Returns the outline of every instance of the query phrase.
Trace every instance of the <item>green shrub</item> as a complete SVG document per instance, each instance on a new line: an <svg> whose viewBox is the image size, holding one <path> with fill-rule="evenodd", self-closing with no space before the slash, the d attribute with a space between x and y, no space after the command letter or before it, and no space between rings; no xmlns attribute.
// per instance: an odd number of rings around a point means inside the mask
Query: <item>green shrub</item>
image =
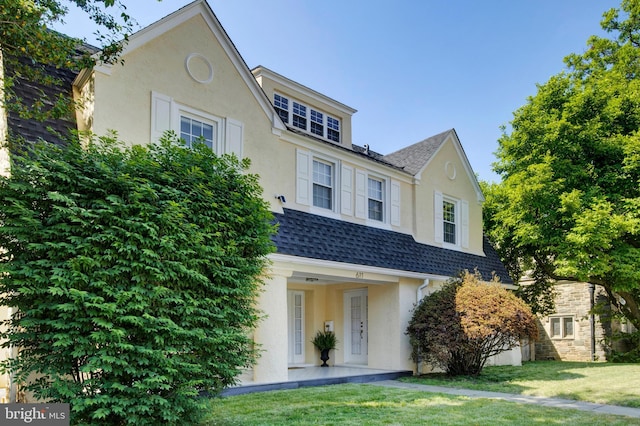
<svg viewBox="0 0 640 426"><path fill-rule="evenodd" d="M198 392L216 392L235 382L240 368L253 365L256 355L248 332L260 319L254 303L272 245L272 218L255 176L245 172L249 164L234 157L217 156L201 144L192 151L179 146L174 136L168 134L158 145L125 147L113 138L101 138L84 147L75 139L63 148L44 143L13 151L11 177L0 179L0 246L6 250L0 261L0 303L17 308L2 333L3 347L20 347L19 356L4 363L3 370L13 372L24 390L32 391L37 398L70 403L73 424L187 424L197 422L204 406Z"/></svg>

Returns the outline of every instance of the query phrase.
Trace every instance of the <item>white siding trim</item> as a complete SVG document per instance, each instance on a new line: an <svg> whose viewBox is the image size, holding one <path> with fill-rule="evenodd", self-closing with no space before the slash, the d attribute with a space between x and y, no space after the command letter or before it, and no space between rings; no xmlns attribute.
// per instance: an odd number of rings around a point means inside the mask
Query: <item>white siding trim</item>
<svg viewBox="0 0 640 426"><path fill-rule="evenodd" d="M390 224L396 226L400 226L401 207L400 192L400 182L391 179L390 188Z"/></svg>
<svg viewBox="0 0 640 426"><path fill-rule="evenodd" d="M308 151L297 149L296 154L296 203L304 205L310 205L311 168L310 155Z"/></svg>
<svg viewBox="0 0 640 426"><path fill-rule="evenodd" d="M353 185L353 168L349 166L343 165L341 172L341 213L345 215L353 216L354 213L353 208L353 194L354 190Z"/></svg>
<svg viewBox="0 0 640 426"><path fill-rule="evenodd" d="M238 158L242 158L244 124L237 120L230 118L226 118L226 127L225 148L223 152L229 154L235 154Z"/></svg>
<svg viewBox="0 0 640 426"><path fill-rule="evenodd" d="M356 173L356 204L355 202L356 209L355 213L356 217L361 218L367 218L367 175L365 171L359 170L357 168Z"/></svg>
<svg viewBox="0 0 640 426"><path fill-rule="evenodd" d="M172 128L172 107L173 99L167 96L153 91L151 93L151 143L157 143L164 133Z"/></svg>
<svg viewBox="0 0 640 426"><path fill-rule="evenodd" d="M462 200L461 203L461 245L464 249L469 247L469 204L467 200Z"/></svg>
<svg viewBox="0 0 640 426"><path fill-rule="evenodd" d="M434 239L436 243L443 243L443 195L440 191L435 191L434 194Z"/></svg>

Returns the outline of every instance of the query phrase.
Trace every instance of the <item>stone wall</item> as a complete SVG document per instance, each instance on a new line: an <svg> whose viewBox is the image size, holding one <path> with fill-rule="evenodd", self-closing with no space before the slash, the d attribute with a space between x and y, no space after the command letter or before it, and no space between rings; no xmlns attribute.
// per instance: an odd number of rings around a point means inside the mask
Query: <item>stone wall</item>
<svg viewBox="0 0 640 426"><path fill-rule="evenodd" d="M540 360L591 361L591 336L589 316L590 304L589 288L587 283L561 282L554 285L554 289L556 293L556 313L539 318L539 337L535 345L535 359ZM608 318L595 315L596 360L604 361L606 356L603 344L605 333L610 334L610 326ZM605 291L601 287L595 286L595 302L608 305ZM572 334L565 333L572 330Z"/></svg>

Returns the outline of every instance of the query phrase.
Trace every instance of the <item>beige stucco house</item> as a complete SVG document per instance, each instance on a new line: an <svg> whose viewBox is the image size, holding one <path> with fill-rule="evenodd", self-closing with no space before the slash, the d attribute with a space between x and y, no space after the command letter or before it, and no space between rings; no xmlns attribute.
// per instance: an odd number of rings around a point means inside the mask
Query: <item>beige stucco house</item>
<svg viewBox="0 0 640 426"><path fill-rule="evenodd" d="M86 105L76 116L77 128L103 134L114 129L127 144L154 143L166 130L173 130L187 141L202 136L216 153L231 153L251 159L251 172L257 173L280 230L274 239L278 251L271 256L272 266L258 302L266 317L253 334L263 351L256 368L245 373L244 380L260 383L286 381L289 368L319 364L318 355L310 341L317 330L329 328L336 332L340 344L331 357L331 363L392 370L412 370L411 349L405 331L414 303L463 269L477 269L488 280L494 271L506 285L513 283L482 231L483 195L456 132L450 129L386 156L354 143L351 124L355 109L260 65L250 70L205 0L197 0L130 37L123 53L124 65L98 66L73 76L73 94ZM518 349L497 362L520 363ZM9 119L8 128L20 128L18 120Z"/></svg>

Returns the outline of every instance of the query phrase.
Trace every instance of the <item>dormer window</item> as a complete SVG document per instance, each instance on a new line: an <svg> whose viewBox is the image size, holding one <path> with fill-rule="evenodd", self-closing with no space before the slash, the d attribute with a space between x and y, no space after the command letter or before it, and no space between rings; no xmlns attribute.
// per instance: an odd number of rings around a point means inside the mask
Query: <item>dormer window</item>
<svg viewBox="0 0 640 426"><path fill-rule="evenodd" d="M279 94L274 94L274 106L278 114L285 124L290 124L306 132L331 141L340 143L340 121L336 118L330 116L307 105L289 99ZM291 117L291 122L288 118Z"/></svg>
<svg viewBox="0 0 640 426"><path fill-rule="evenodd" d="M340 123L338 120L331 117L327 117L327 139L337 142L341 141L340 140Z"/></svg>
<svg viewBox="0 0 640 426"><path fill-rule="evenodd" d="M284 123L289 123L289 103L288 99L277 94L274 94L274 105L277 112L280 117Z"/></svg>
<svg viewBox="0 0 640 426"><path fill-rule="evenodd" d="M307 131L307 110L306 106L300 104L294 101L293 104L293 118L292 123L294 126Z"/></svg>

